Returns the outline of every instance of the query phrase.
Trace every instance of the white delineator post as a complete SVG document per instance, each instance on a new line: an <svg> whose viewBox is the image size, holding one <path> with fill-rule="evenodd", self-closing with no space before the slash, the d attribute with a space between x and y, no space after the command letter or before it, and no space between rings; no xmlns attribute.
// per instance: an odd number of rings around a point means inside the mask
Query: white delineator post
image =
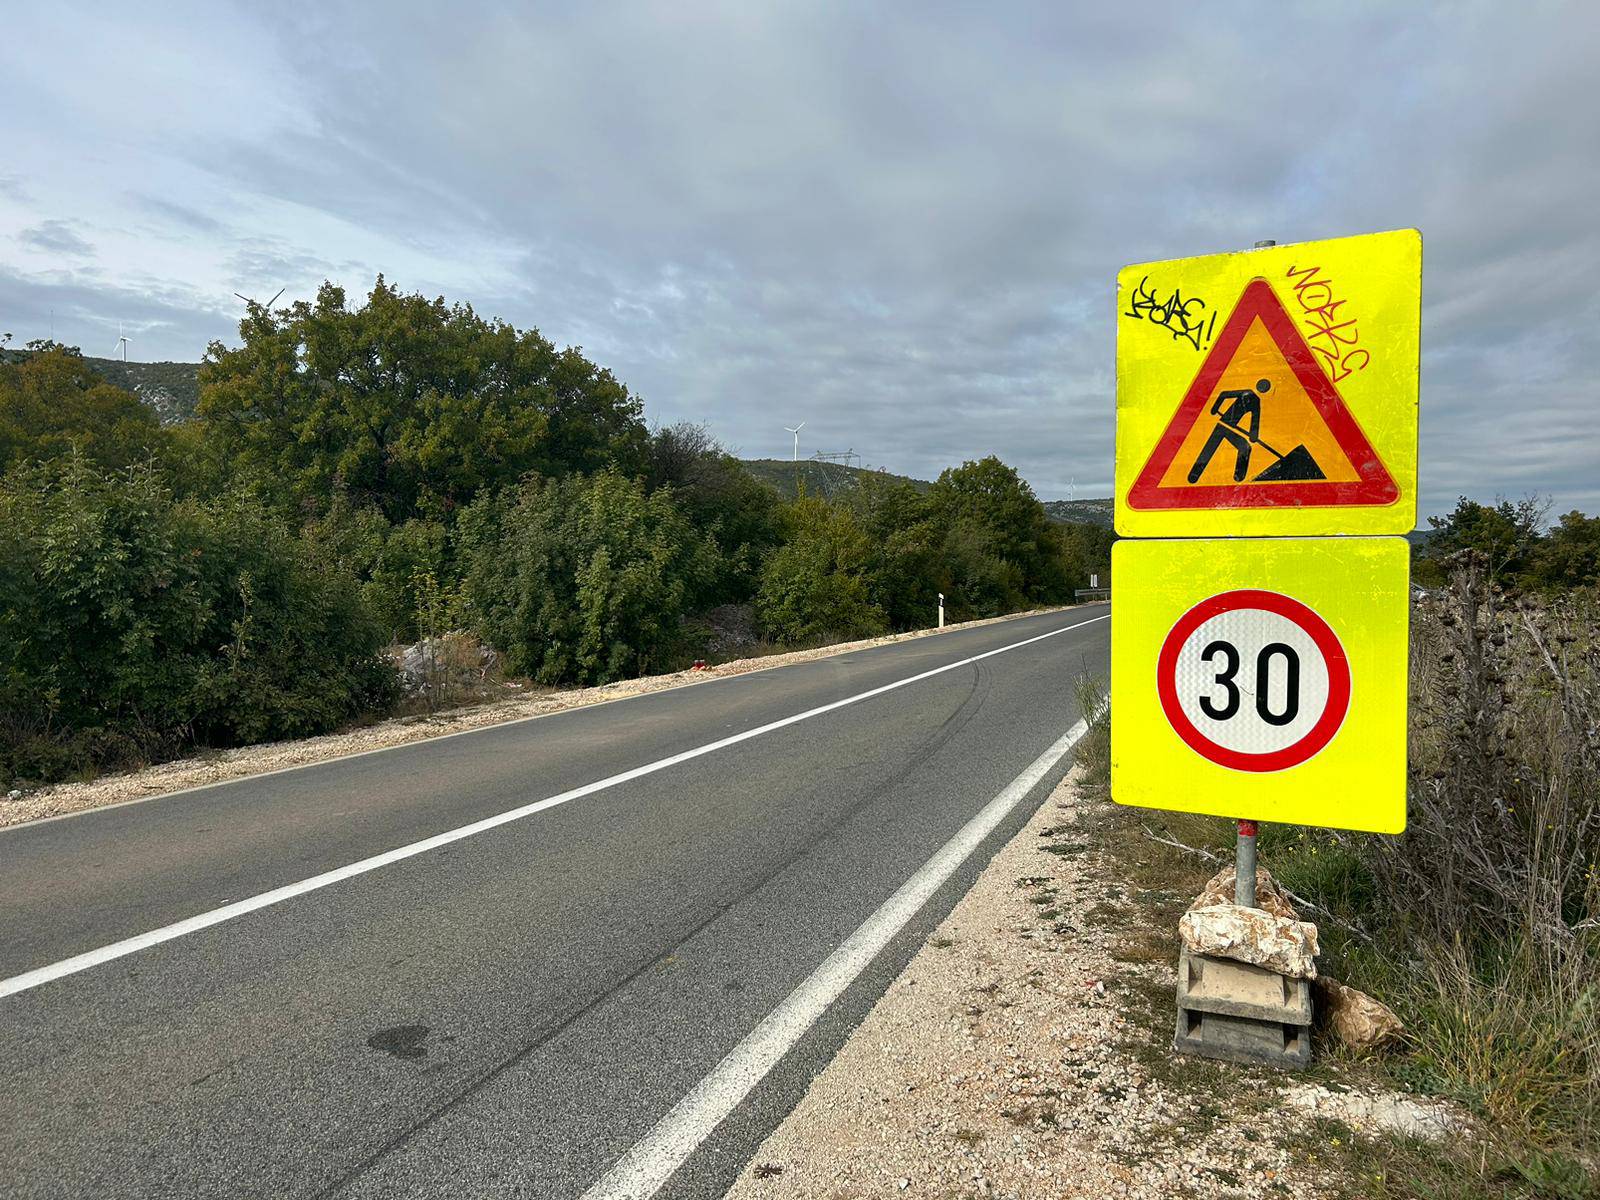
<svg viewBox="0 0 1600 1200"><path fill-rule="evenodd" d="M945 625L945 616L944 595L941 591L938 596L937 627L942 629Z"/></svg>

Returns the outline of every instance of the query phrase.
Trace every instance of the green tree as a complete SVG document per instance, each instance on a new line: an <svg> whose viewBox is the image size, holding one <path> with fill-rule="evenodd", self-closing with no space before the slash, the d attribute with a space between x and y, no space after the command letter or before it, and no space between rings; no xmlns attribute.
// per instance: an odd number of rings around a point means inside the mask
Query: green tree
<svg viewBox="0 0 1600 1200"><path fill-rule="evenodd" d="M104 382L75 350L56 343L32 342L26 352L9 352L0 362L0 473L20 462L56 460L75 452L102 466L119 467L147 459L164 448L163 434L155 414L134 394Z"/></svg>
<svg viewBox="0 0 1600 1200"><path fill-rule="evenodd" d="M1573 510L1565 514L1532 551L1527 574L1531 585L1548 590L1563 590L1595 584L1600 578L1600 517L1587 517L1581 511Z"/></svg>
<svg viewBox="0 0 1600 1200"><path fill-rule="evenodd" d="M648 478L651 487L671 486L677 504L691 521L715 539L721 554L721 573L707 600L712 604L748 600L755 587L761 561L782 536L777 493L756 479L711 437L705 426L684 422L655 430L650 437Z"/></svg>
<svg viewBox="0 0 1600 1200"><path fill-rule="evenodd" d="M1454 510L1445 517L1429 517L1432 533L1418 552L1426 565L1418 573L1420 578L1431 581L1439 572L1439 564L1449 556L1463 550L1476 551L1483 556L1492 580L1502 584L1514 583L1527 567L1540 535L1546 507L1531 497L1515 503L1503 499L1491 507L1461 496Z"/></svg>
<svg viewBox="0 0 1600 1200"><path fill-rule="evenodd" d="M865 572L869 597L895 629L925 628L936 622L938 593L951 587L950 571L942 552L944 532L935 520L932 499L908 481L864 475L844 499L868 536L869 550Z"/></svg>
<svg viewBox="0 0 1600 1200"><path fill-rule="evenodd" d="M678 507L670 487L648 492L642 482L609 468L592 476L530 481L479 501L462 514L458 527L468 609L481 636L504 652L508 669L548 683L597 683L659 670L685 651L681 618L698 604L719 576L720 558L714 539L694 526Z"/></svg>
<svg viewBox="0 0 1600 1200"><path fill-rule="evenodd" d="M1013 469L993 456L945 470L928 493L933 514L944 533L943 556L952 581L949 590L957 607L974 616L993 616L1034 603L1059 603L1069 599L1073 583L1061 532L1051 521L1032 490Z"/></svg>
<svg viewBox="0 0 1600 1200"><path fill-rule="evenodd" d="M869 636L883 632L888 625L883 610L871 600L868 577L871 543L850 509L808 496L785 506L784 518L788 536L784 543L767 557L754 601L756 617L769 636L787 644L800 644Z"/></svg>
<svg viewBox="0 0 1600 1200"><path fill-rule="evenodd" d="M243 345L233 350L214 342L201 369L199 413L204 429L224 460L282 482L286 498L307 514L325 510L335 495L345 495L355 507L374 506L396 525L415 517L446 519L481 491L514 482L530 470L549 475L596 470L611 463L630 473L642 469L646 436L639 403L617 379L572 348L560 351L538 333L481 318L469 306L400 293L380 276L363 306L351 309L341 288L324 283L314 303L300 302L277 312L253 305L240 327Z"/></svg>
<svg viewBox="0 0 1600 1200"><path fill-rule="evenodd" d="M205 501L175 500L155 470L147 465L109 473L76 454L60 462L17 468L0 485L0 757L0 774L38 777L167 755L193 744L226 745L321 732L358 713L388 704L394 672L376 655L381 639L349 577L294 538L251 495L235 493Z"/></svg>

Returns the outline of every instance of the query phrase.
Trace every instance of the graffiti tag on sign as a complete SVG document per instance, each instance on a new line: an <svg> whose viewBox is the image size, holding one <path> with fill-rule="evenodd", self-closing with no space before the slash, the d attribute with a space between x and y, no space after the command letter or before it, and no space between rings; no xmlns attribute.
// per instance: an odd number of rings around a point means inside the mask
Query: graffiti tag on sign
<svg viewBox="0 0 1600 1200"><path fill-rule="evenodd" d="M1371 362L1370 352L1361 347L1356 317L1339 311L1347 304L1347 298L1336 298L1331 280L1323 276L1319 266L1305 267L1290 266L1287 271L1297 301L1302 311L1302 321L1309 331L1307 341L1314 353L1323 359L1333 382L1337 383L1366 368Z"/></svg>
<svg viewBox="0 0 1600 1200"><path fill-rule="evenodd" d="M1197 351L1210 342L1215 323L1215 310L1209 311L1204 299L1192 296L1185 298L1179 289L1174 289L1163 302L1145 277L1133 291L1125 317L1144 320L1167 329L1174 339L1186 341Z"/></svg>

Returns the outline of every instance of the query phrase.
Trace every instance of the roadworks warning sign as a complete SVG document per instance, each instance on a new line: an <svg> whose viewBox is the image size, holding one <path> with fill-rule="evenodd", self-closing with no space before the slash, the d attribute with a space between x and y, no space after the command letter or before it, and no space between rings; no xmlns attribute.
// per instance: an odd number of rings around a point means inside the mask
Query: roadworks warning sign
<svg viewBox="0 0 1600 1200"><path fill-rule="evenodd" d="M1129 267L1119 274L1117 480L1117 530L1127 536L1404 533L1415 525L1417 355L1420 314L1420 236L1413 230Z"/></svg>

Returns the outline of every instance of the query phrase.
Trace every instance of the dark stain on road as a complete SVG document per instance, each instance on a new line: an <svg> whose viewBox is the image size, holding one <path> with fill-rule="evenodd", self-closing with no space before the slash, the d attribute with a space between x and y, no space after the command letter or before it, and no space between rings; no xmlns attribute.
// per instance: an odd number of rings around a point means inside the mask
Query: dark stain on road
<svg viewBox="0 0 1600 1200"><path fill-rule="evenodd" d="M423 1044L430 1032L429 1027L421 1025L402 1025L379 1030L368 1038L367 1043L369 1047L402 1059L417 1059L427 1056L428 1050Z"/></svg>

